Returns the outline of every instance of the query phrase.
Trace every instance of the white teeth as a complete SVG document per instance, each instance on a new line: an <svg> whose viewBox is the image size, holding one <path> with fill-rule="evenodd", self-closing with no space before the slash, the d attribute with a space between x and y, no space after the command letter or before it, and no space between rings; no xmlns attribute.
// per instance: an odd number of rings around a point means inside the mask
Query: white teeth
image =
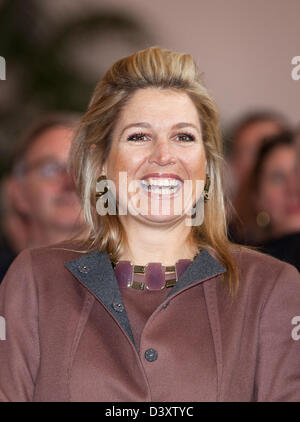
<svg viewBox="0 0 300 422"><path fill-rule="evenodd" d="M151 187L151 186L147 188L148 191L153 193L164 194L168 194L173 193L175 188L173 187L168 188L162 187L164 188L156 187Z"/></svg>
<svg viewBox="0 0 300 422"><path fill-rule="evenodd" d="M177 187L180 183L181 182L177 179L162 178L158 179L150 178L146 180L142 180L142 184L145 186L157 187L156 186L167 188L173 187Z"/></svg>
<svg viewBox="0 0 300 422"><path fill-rule="evenodd" d="M156 179L150 178L146 180L141 180L142 187L147 191L149 192L166 195L169 195L175 192L180 186L180 181L177 179L171 179L167 178L163 179Z"/></svg>

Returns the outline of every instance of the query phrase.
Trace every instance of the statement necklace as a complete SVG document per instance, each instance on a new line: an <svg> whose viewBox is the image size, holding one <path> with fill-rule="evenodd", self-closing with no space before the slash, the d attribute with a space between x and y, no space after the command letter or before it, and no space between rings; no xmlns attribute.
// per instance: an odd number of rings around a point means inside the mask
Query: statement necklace
<svg viewBox="0 0 300 422"><path fill-rule="evenodd" d="M129 261L119 261L113 264L116 278L120 288L128 288L128 287L140 290L146 289L152 291L159 291L166 287L167 288L173 287L192 261L191 259L181 259L173 266L164 266L160 263L148 263L146 266L134 265Z"/></svg>

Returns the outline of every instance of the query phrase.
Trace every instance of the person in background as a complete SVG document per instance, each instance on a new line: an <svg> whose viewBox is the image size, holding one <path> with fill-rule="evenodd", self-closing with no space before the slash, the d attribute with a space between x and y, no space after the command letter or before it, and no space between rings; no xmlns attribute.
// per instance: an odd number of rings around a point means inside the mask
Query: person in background
<svg viewBox="0 0 300 422"><path fill-rule="evenodd" d="M297 174L298 186L299 196L300 194L300 125L299 125L296 130L295 142L296 146L297 154Z"/></svg>
<svg viewBox="0 0 300 422"><path fill-rule="evenodd" d="M232 240L237 240L242 243L249 243L249 240L241 230L239 216L236 210L243 208L248 201L249 178L256 158L257 151L266 138L288 130L289 126L284 116L271 110L265 110L263 111L249 112L239 118L225 136L226 155L227 161L227 173L225 181L225 189L227 201L226 205L228 214L229 236ZM239 235L240 230L244 235Z"/></svg>
<svg viewBox="0 0 300 422"><path fill-rule="evenodd" d="M231 170L233 179L235 184L234 191L237 192L239 187L245 182L253 167L258 149L265 138L279 133L288 130L288 124L285 118L281 115L273 111L257 111L259 112L248 113L241 117L230 132L230 134L227 140L229 143L229 163Z"/></svg>
<svg viewBox="0 0 300 422"><path fill-rule="evenodd" d="M19 212L14 203L15 184L11 175L7 175L1 182L1 223L0 246L0 284L8 268L13 260L20 251L27 247L29 226L26 216Z"/></svg>
<svg viewBox="0 0 300 422"><path fill-rule="evenodd" d="M294 134L290 132L285 132L268 138L260 148L249 181L248 196L237 210L237 212L244 226L240 229L245 231L245 243L262 246L264 252L295 265L300 271L300 197L298 189L297 166L297 153Z"/></svg>
<svg viewBox="0 0 300 422"><path fill-rule="evenodd" d="M69 237L82 226L82 218L79 200L74 188L74 184L67 171L67 161L75 126L79 117L72 114L52 114L44 117L31 126L17 145L13 154L11 174L3 181L2 191L3 203L2 227L3 239L0 254L1 258L0 273L1 280L12 260L19 252L27 247L36 247L58 242Z"/></svg>

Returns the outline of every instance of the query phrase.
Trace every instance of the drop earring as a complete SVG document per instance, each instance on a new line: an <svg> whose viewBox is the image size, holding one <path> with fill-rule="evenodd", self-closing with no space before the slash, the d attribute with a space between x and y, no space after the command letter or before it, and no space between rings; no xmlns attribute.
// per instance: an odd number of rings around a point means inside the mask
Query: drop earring
<svg viewBox="0 0 300 422"><path fill-rule="evenodd" d="M210 182L210 177L207 173L206 175L206 181L205 183L203 192L204 200L206 203L209 199L209 192L211 181Z"/></svg>
<svg viewBox="0 0 300 422"><path fill-rule="evenodd" d="M96 200L100 199L109 191L109 187L106 175L102 175L97 179L96 186ZM108 206L108 200L106 197L104 204L104 208L107 208ZM98 189L98 184L102 184L101 185Z"/></svg>

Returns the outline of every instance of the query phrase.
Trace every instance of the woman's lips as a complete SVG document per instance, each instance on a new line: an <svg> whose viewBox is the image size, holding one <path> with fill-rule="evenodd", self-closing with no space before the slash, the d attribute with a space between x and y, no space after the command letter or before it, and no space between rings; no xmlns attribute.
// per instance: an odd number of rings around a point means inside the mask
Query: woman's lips
<svg viewBox="0 0 300 422"><path fill-rule="evenodd" d="M178 175L172 174L152 173L148 174L141 179L140 183L144 191L153 196L157 196L161 198L164 197L171 197L175 195L182 187L183 181Z"/></svg>

